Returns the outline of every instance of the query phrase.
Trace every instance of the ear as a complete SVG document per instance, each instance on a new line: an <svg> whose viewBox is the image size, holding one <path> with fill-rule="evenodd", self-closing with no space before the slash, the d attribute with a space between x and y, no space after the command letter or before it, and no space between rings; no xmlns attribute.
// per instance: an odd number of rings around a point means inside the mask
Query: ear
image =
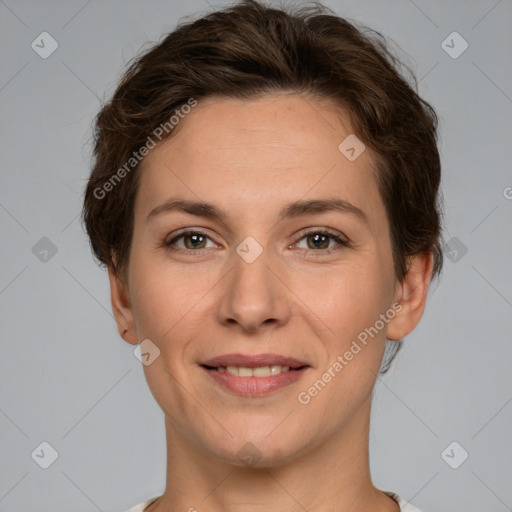
<svg viewBox="0 0 512 512"><path fill-rule="evenodd" d="M134 345L138 344L133 313L128 286L116 273L113 267L109 266L108 271L110 285L112 309L116 321L119 334L127 342Z"/></svg>
<svg viewBox="0 0 512 512"><path fill-rule="evenodd" d="M386 335L389 340L399 340L411 332L418 324L423 314L426 303L429 285L432 277L433 265L433 257L432 252L425 252L419 253L411 257L408 271L402 281L398 284L393 303L399 302L402 307L395 316L394 318L389 321Z"/></svg>

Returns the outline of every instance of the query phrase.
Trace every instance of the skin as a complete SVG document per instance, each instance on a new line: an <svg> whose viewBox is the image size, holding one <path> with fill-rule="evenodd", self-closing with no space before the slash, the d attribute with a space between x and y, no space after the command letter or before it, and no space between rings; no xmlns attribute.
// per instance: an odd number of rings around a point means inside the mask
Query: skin
<svg viewBox="0 0 512 512"><path fill-rule="evenodd" d="M325 101L295 94L278 94L243 100L213 97L202 100L178 126L173 136L152 150L140 166L141 179L135 204L134 231L128 271L124 280L109 268L112 305L120 334L131 345L148 338L160 349L160 356L143 369L150 389L165 416L168 457L167 483L164 495L146 510L150 512L204 510L211 512L266 512L270 507L283 511L398 512L398 504L373 486L369 473L368 443L371 397L387 338L398 340L413 330L422 316L432 272L432 254L423 252L412 258L409 272L401 283L394 275L389 225L372 166L375 160L369 148L351 162L337 148L352 131L348 117ZM220 387L199 364L217 355L236 352L247 354L276 353L301 359L311 366L300 380L265 397L239 397ZM403 308L306 406L298 402L297 394L308 389L349 348L353 340L398 301ZM277 221L280 208L296 200L342 198L364 211L368 222L339 211L314 213ZM182 212L169 212L146 219L150 211L170 198L208 202L226 211L226 223ZM264 251L250 264L235 249L248 235L254 238ZM248 441L257 448L260 459L249 467L236 455ZM178 239L169 248L164 246L187 228L199 230L207 236L192 244L190 237ZM349 246L339 245L332 239L314 243L315 233L326 229L350 242Z"/></svg>

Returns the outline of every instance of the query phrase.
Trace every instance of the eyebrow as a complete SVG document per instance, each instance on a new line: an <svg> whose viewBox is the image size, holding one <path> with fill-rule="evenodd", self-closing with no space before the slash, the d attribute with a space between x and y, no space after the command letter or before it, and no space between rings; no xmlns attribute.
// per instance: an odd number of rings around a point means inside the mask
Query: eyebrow
<svg viewBox="0 0 512 512"><path fill-rule="evenodd" d="M336 211L350 215L369 225L369 221L367 216L364 211L352 204L342 199L335 198L331 199L322 199L302 200L287 204L279 211L278 222L291 218L307 215ZM223 210L210 203L199 201L180 200L171 198L150 211L147 217L146 222L157 216L168 212L177 211L222 222L227 225L228 214Z"/></svg>

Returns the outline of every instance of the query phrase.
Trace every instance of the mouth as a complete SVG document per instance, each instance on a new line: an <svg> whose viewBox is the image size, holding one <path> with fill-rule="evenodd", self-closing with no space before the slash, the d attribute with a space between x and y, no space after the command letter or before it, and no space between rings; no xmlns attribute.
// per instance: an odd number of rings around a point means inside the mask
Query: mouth
<svg viewBox="0 0 512 512"><path fill-rule="evenodd" d="M221 373L227 373L234 376L245 377L268 377L277 375L291 371L297 371L307 367L305 365L295 368L287 366L277 365L268 365L255 367L231 366L220 366L214 367L206 365L201 365L208 370L215 370Z"/></svg>
<svg viewBox="0 0 512 512"><path fill-rule="evenodd" d="M300 379L311 365L290 357L272 354L262 354L254 356L248 356L240 354L229 354L208 360L200 365L214 380L224 388L240 396L263 396L289 385Z"/></svg>

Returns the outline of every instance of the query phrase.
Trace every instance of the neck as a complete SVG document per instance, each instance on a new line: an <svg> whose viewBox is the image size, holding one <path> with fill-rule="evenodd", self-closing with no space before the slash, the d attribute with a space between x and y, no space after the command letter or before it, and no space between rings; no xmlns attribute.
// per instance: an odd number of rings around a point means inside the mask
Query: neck
<svg viewBox="0 0 512 512"><path fill-rule="evenodd" d="M200 511L217 512L267 512L270 507L285 512L307 511L311 512L330 511L361 512L369 510L381 512L399 512L399 507L395 502L372 485L369 468L368 442L370 407L370 398L353 418L351 422L327 438L320 445L307 447L288 463L266 467L240 467L221 460L210 454L177 431L171 421L166 417L167 451L167 480L165 493L145 511L150 512Z"/></svg>

